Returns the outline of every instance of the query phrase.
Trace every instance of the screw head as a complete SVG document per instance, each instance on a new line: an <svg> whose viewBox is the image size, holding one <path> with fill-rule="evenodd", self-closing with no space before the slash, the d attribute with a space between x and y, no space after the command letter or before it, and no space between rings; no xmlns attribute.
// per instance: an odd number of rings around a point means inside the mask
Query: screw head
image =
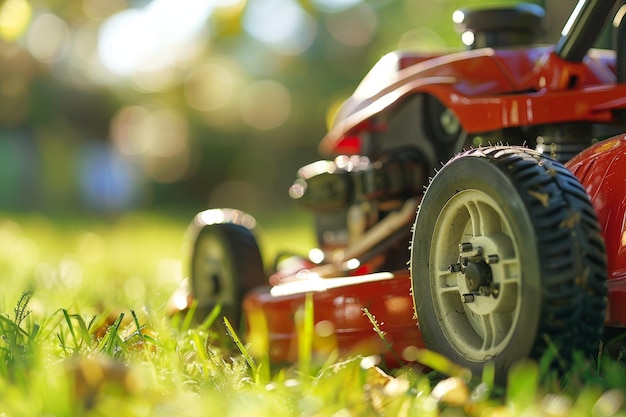
<svg viewBox="0 0 626 417"><path fill-rule="evenodd" d="M495 264L499 262L499 256L496 254L493 254L485 256L485 263L490 264Z"/></svg>
<svg viewBox="0 0 626 417"><path fill-rule="evenodd" d="M461 294L461 301L464 303L470 303L474 302L475 298L474 294L470 293L466 293L468 294Z"/></svg>
<svg viewBox="0 0 626 417"><path fill-rule="evenodd" d="M489 287L487 286L480 286L478 289L479 295L483 296L487 296L491 294L491 291Z"/></svg>
<svg viewBox="0 0 626 417"><path fill-rule="evenodd" d="M459 249L460 253L464 253L469 252L473 250L473 246L471 242L463 242L459 244Z"/></svg>

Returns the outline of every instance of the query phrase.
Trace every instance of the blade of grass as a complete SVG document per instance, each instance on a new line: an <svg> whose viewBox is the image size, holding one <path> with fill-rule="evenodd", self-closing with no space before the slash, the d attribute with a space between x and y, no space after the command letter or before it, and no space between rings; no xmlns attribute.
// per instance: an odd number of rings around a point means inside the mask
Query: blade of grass
<svg viewBox="0 0 626 417"><path fill-rule="evenodd" d="M119 336L118 332L122 321L124 317L124 313L120 313L120 314L115 321L109 328L99 344L98 349L101 352L106 354L110 356L114 356L115 350L116 345L122 346L123 342Z"/></svg>
<svg viewBox="0 0 626 417"><path fill-rule="evenodd" d="M222 307L221 304L216 304L211 311L211 313L205 318L201 324L200 323L199 329L203 330L207 330L213 325L220 315L222 311Z"/></svg>
<svg viewBox="0 0 626 417"><path fill-rule="evenodd" d="M298 363L299 371L304 375L309 375L311 369L313 346L314 320L314 312L313 293L306 293L303 312L301 316L301 320L298 320L297 326L298 344Z"/></svg>
<svg viewBox="0 0 626 417"><path fill-rule="evenodd" d="M188 309L184 317L184 319L181 325L181 331L186 332L184 331L188 331L191 327L192 322L194 317L197 310L198 302L194 299Z"/></svg>
<svg viewBox="0 0 626 417"><path fill-rule="evenodd" d="M386 348L391 354L398 363L402 365L406 363L401 358L393 348L392 344L387 340L386 336L386 332L383 331L376 319L374 315L373 315L366 307L362 308L363 313L368 319L373 326L373 329L378 335L385 345Z"/></svg>
<svg viewBox="0 0 626 417"><path fill-rule="evenodd" d="M205 364L209 362L208 352L209 352L207 348L210 343L207 338L203 341L200 334L196 329L192 329L187 332L190 338L190 342L193 346L198 356L197 360L199 364Z"/></svg>
<svg viewBox="0 0 626 417"><path fill-rule="evenodd" d="M234 330L228 318L224 317L224 323L226 327L228 335L230 336L244 358L250 369L255 378L255 382L258 384L262 383L261 378L263 378L263 382L269 381L269 369L267 370L263 369L263 376L260 372L262 368L257 365L252 357L241 341L240 339Z"/></svg>
<svg viewBox="0 0 626 417"><path fill-rule="evenodd" d="M80 348L71 318L66 309L61 309L63 315L68 326L72 340L74 345L74 349L77 353L80 349Z"/></svg>
<svg viewBox="0 0 626 417"><path fill-rule="evenodd" d="M471 380L472 373L469 369L462 367L451 361L444 356L428 349L418 349L415 355L417 362L433 370L446 375L459 377L468 382Z"/></svg>
<svg viewBox="0 0 626 417"><path fill-rule="evenodd" d="M62 332L58 332L56 335L57 339L59 341L59 345L62 349L65 356L66 355L68 354L67 347L65 342L65 338Z"/></svg>
<svg viewBox="0 0 626 417"><path fill-rule="evenodd" d="M507 399L509 403L513 408L514 412L520 412L531 408L534 404L539 385L539 377L540 373L539 366L533 361L523 361L514 365L510 371L508 376L507 393Z"/></svg>
<svg viewBox="0 0 626 417"><path fill-rule="evenodd" d="M78 322L80 332L82 340L86 343L89 344L91 341L91 336L89 332L89 325L87 324L82 316L78 314L77 314L70 316L73 318Z"/></svg>
<svg viewBox="0 0 626 417"><path fill-rule="evenodd" d="M490 390L494 389L495 385L495 363L491 361L484 363L482 371L482 383L486 385Z"/></svg>
<svg viewBox="0 0 626 417"><path fill-rule="evenodd" d="M30 312L27 308L32 296L32 291L24 291L21 296L14 310L15 318L14 323L19 327L22 322L30 313Z"/></svg>
<svg viewBox="0 0 626 417"><path fill-rule="evenodd" d="M146 340L142 331L144 327L144 326L140 325L138 318L135 311L131 309L131 314L133 318L133 322L136 326L136 330L135 334L139 337L145 348L145 344Z"/></svg>

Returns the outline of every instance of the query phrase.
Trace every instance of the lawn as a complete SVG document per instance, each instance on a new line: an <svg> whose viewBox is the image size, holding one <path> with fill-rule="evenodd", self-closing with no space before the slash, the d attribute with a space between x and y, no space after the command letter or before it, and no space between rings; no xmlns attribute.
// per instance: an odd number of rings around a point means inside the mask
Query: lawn
<svg viewBox="0 0 626 417"><path fill-rule="evenodd" d="M237 348L238 336L224 336L222 323L193 324L183 315L171 316L167 311L169 297L187 273L185 250L185 217L140 213L102 219L49 218L37 215L4 215L0 217L0 266L2 285L0 305L0 416L70 416L75 415L112 416L336 416L517 416L544 416L588 415L596 417L625 415L626 372L622 363L620 341L608 346L618 354L601 353L595 361L581 360L561 377L546 368L544 361L519 364L510 373L508 387L495 387L488 371L479 379L430 352L423 352L423 362L441 372L427 371L418 364L393 370L374 368L366 358L356 357L340 362L294 364L288 367L268 369L263 360L249 358L246 347ZM268 260L282 249L303 251L313 242L307 218L291 217L289 221L260 217L263 227L261 241Z"/></svg>

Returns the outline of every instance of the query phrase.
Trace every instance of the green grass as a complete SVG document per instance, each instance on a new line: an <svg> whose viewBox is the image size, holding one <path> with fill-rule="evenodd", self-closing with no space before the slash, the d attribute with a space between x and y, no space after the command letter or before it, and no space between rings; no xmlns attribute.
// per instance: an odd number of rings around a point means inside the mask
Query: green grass
<svg viewBox="0 0 626 417"><path fill-rule="evenodd" d="M625 415L626 372L620 358L604 354L596 364L579 360L566 375L556 376L541 362L520 364L512 370L507 388L497 388L488 369L480 379L432 352L421 351L420 361L441 373L422 371L420 365L385 371L369 365L366 358L355 357L343 362L314 363L310 350L312 306L304 309L304 324L299 335L301 343L300 362L287 367L270 369L266 360L251 358L246 343L231 325L231 337L215 330L214 316L199 326L183 316L169 317L166 302L186 273L184 242L186 220L151 214L133 214L121 217L105 219L52 220L35 215L4 215L0 220L0 416L200 416L406 416L536 416L612 416ZM310 225L297 218L288 222L268 221L261 238L270 258L285 246L302 253L311 244ZM384 329L378 328L380 338L385 338Z"/></svg>

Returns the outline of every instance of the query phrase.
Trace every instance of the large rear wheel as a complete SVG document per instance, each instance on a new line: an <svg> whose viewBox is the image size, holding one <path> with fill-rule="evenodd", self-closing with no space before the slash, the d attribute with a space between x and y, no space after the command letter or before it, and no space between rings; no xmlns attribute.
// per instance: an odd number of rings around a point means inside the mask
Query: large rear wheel
<svg viewBox="0 0 626 417"><path fill-rule="evenodd" d="M591 202L577 179L558 162L526 148L501 146L469 150L453 158L434 177L424 196L417 215L411 247L411 270L413 295L420 328L427 347L478 373L487 361L494 361L497 375L502 379L512 364L522 358L540 358L551 344L558 348L559 359L569 362L575 350L596 355L602 334L606 304L606 259L601 232Z"/></svg>

